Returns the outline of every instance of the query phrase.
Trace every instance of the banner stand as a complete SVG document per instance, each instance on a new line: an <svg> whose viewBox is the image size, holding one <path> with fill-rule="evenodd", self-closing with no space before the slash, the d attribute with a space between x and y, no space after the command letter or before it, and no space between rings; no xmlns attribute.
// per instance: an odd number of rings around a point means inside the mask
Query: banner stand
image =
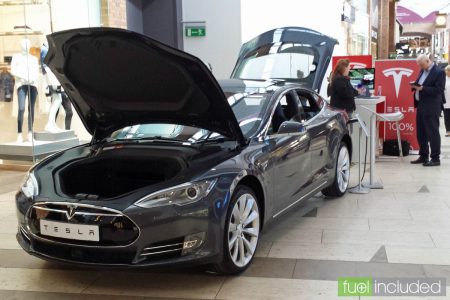
<svg viewBox="0 0 450 300"><path fill-rule="evenodd" d="M383 105L378 105L376 113L393 113L400 112L404 114L404 117L398 125L394 122L384 123L380 124L380 136L384 140L397 139L397 126L399 126L401 135L401 139L409 142L413 150L418 150L419 147L416 136L416 111L414 107L413 94L409 83L417 78L420 73L419 67L414 59L404 59L400 60L377 60L375 63L375 86L381 90L382 95L387 98Z"/></svg>

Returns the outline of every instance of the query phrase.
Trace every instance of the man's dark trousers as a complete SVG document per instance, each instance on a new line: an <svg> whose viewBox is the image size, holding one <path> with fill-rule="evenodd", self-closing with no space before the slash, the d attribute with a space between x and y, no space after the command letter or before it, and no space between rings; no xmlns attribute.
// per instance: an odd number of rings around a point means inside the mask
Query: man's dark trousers
<svg viewBox="0 0 450 300"><path fill-rule="evenodd" d="M420 148L419 153L420 156L429 159L427 158L431 156L431 159L435 161L439 161L441 145L441 138L439 132L439 115L432 114L428 114L422 110L424 109L418 108L416 116L416 123L417 137ZM430 154L429 148L431 148L431 155Z"/></svg>
<svg viewBox="0 0 450 300"><path fill-rule="evenodd" d="M432 160L438 162L439 160L441 143L439 129L439 118L443 108L444 100L444 94L446 77L445 73L434 64L431 68L428 75L422 85L422 89L419 93L419 102L414 98L414 106L417 110L416 124L417 138L420 147L419 154L423 158L427 160L430 155ZM421 71L416 82L417 84L424 71ZM431 148L431 156L430 152L429 148Z"/></svg>

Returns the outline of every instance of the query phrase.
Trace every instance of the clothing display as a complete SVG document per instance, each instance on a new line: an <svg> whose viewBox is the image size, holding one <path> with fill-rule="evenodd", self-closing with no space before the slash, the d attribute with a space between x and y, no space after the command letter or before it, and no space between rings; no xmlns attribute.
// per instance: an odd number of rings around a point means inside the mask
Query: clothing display
<svg viewBox="0 0 450 300"><path fill-rule="evenodd" d="M11 73L6 70L3 70L0 74L0 101L2 101L11 102L13 97L15 80Z"/></svg>
<svg viewBox="0 0 450 300"><path fill-rule="evenodd" d="M40 54L41 50L40 47L30 47L29 52L32 55L39 59L40 59L41 53Z"/></svg>
<svg viewBox="0 0 450 300"><path fill-rule="evenodd" d="M30 46L30 41L27 39L22 39L20 44L22 49L21 53L14 54L11 64L11 74L16 77L17 90L18 94L18 142L21 142L21 137L24 113L25 109L26 98L28 98L28 127L29 133L31 133L34 119L34 111L36 99L38 93L37 88L37 83L39 72L39 66L38 59L34 56L28 53Z"/></svg>
<svg viewBox="0 0 450 300"><path fill-rule="evenodd" d="M32 85L22 85L17 89L18 95L18 133L22 133L23 118L24 116L26 99L28 95L29 102L28 109L29 116L28 114L28 131L31 132L34 119L34 110L37 94L37 88Z"/></svg>
<svg viewBox="0 0 450 300"><path fill-rule="evenodd" d="M62 99L62 104L61 104L64 109L65 113L65 130L70 130L71 126L71 121L73 116L73 112L71 103L66 93L64 92L61 93ZM56 114L56 118L58 117L59 111L59 109Z"/></svg>
<svg viewBox="0 0 450 300"><path fill-rule="evenodd" d="M38 60L35 56L28 54L18 53L13 56L11 64L11 73L17 78L16 82L17 88L23 85L30 85L37 86L37 82L39 74L39 67Z"/></svg>
<svg viewBox="0 0 450 300"><path fill-rule="evenodd" d="M45 44L44 43L41 47L40 52L40 64L42 72L45 76L46 72L45 66L46 67L47 67L44 62L45 56L47 55L48 51L48 46Z"/></svg>
<svg viewBox="0 0 450 300"><path fill-rule="evenodd" d="M57 127L56 120L56 116L62 102L61 91L61 86L54 86L50 85L49 87L51 98L51 106L50 108L48 121L45 127L45 131L53 133L56 133L61 131L61 129ZM46 74L48 80L48 76L53 73L51 73L51 72Z"/></svg>
<svg viewBox="0 0 450 300"><path fill-rule="evenodd" d="M57 126L56 122L57 114L61 106L63 100L62 95L63 92L60 84L58 80L51 70L44 64L44 60L48 50L47 46L44 43L41 48L41 65L43 73L46 79L48 85L49 95L51 98L51 105L49 113L48 121L44 129L48 132L55 133L63 131ZM66 118L66 128L70 126L71 118L71 114L69 122ZM67 119L67 113L66 116Z"/></svg>

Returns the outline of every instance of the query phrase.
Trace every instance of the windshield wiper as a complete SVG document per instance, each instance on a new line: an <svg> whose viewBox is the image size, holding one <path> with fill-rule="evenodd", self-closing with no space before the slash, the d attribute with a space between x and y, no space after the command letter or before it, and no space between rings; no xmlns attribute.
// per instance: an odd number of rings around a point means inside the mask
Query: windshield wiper
<svg viewBox="0 0 450 300"><path fill-rule="evenodd" d="M223 136L216 136L212 138L211 139L211 135L215 132L211 132L211 131L205 136L207 137L203 138L202 139L197 141L196 144L200 144L199 146L200 150L206 143L225 143L223 142L234 140Z"/></svg>
<svg viewBox="0 0 450 300"><path fill-rule="evenodd" d="M201 143L199 147L200 150L205 144L206 143L213 133L212 131L208 131L208 133L205 138L202 139L197 142L200 143Z"/></svg>
<svg viewBox="0 0 450 300"><path fill-rule="evenodd" d="M140 142L149 142L158 141L178 143L190 143L190 142L182 140L172 138L168 138L160 136L154 136L150 137L144 137L128 138L124 138L116 139L116 141L127 141L139 143Z"/></svg>

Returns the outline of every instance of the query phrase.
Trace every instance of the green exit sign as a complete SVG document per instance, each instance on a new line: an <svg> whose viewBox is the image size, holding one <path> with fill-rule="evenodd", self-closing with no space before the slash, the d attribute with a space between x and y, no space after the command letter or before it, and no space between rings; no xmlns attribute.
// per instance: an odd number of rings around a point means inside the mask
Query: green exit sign
<svg viewBox="0 0 450 300"><path fill-rule="evenodd" d="M204 27L186 27L185 30L185 36L188 37L202 37L206 36L206 28Z"/></svg>

